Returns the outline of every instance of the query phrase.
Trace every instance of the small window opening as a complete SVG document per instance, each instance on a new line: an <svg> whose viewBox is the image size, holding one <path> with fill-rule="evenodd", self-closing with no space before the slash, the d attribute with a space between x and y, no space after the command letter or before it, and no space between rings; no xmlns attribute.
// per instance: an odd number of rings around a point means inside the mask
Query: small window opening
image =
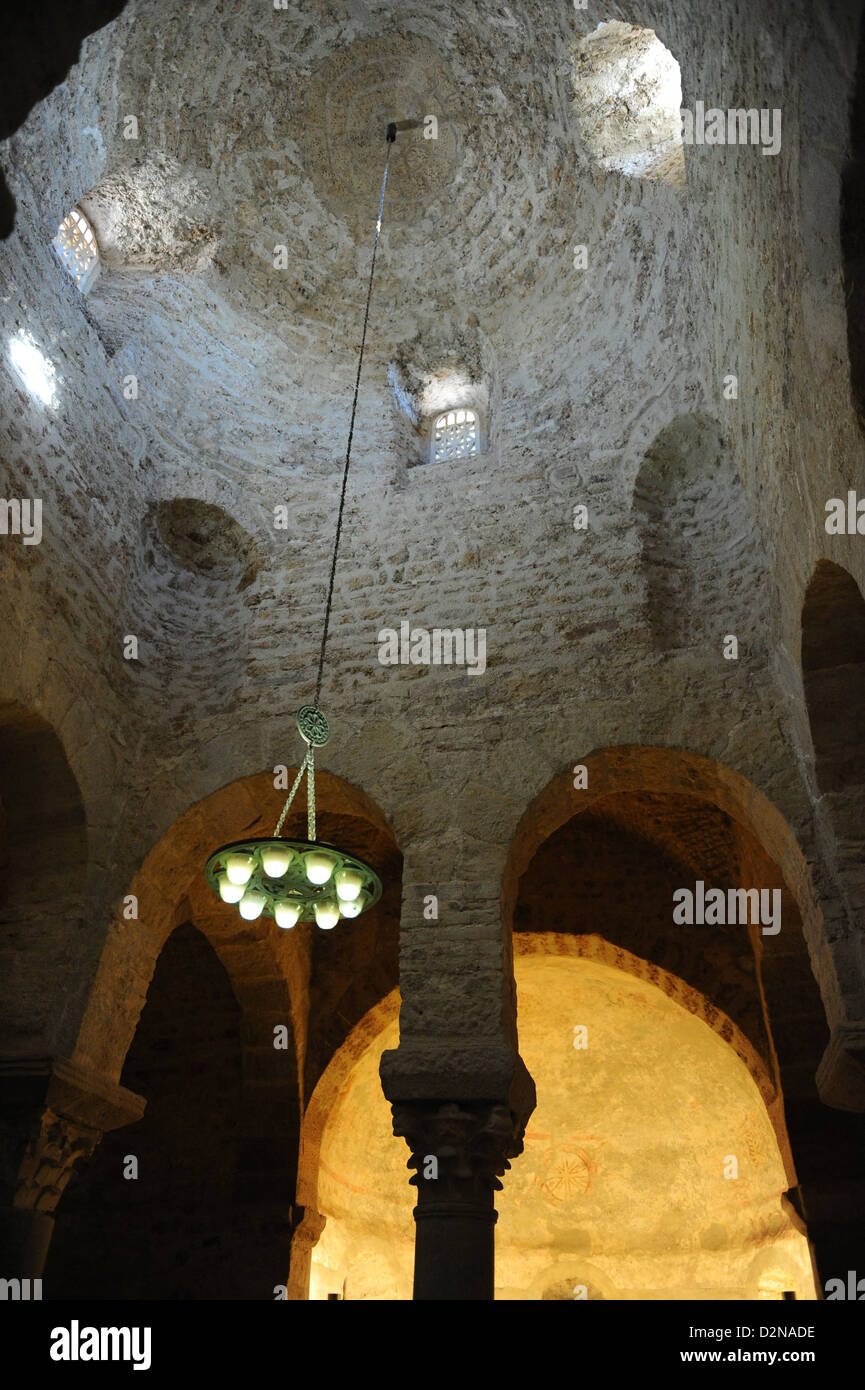
<svg viewBox="0 0 865 1390"><path fill-rule="evenodd" d="M53 244L61 263L83 293L90 287L97 273L99 262L98 251L94 232L87 218L77 207L62 220Z"/></svg>
<svg viewBox="0 0 865 1390"><path fill-rule="evenodd" d="M436 462L467 457L478 454L480 450L480 433L478 416L473 410L461 408L446 411L435 418L432 435L432 462Z"/></svg>

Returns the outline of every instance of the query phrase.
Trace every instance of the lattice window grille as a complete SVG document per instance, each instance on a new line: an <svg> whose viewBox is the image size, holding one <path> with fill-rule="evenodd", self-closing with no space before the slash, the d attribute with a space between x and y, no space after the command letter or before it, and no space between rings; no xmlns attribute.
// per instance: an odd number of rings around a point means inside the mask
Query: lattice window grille
<svg viewBox="0 0 865 1390"><path fill-rule="evenodd" d="M91 279L98 262L98 253L94 233L86 217L78 209L74 209L62 220L54 244L61 262L80 288L84 288L86 283Z"/></svg>
<svg viewBox="0 0 865 1390"><path fill-rule="evenodd" d="M432 461L437 462L446 460L470 457L479 453L479 421L475 412L467 409L455 409L443 413L437 417L434 423Z"/></svg>

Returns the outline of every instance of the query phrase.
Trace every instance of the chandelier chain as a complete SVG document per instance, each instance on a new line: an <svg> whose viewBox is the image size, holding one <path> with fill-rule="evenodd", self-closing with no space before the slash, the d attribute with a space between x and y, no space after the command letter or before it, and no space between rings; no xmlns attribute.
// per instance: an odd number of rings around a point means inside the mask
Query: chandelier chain
<svg viewBox="0 0 865 1390"><path fill-rule="evenodd" d="M351 413L335 538L329 581L314 700L313 704L317 707L319 702L332 603L336 568L339 549L356 414L374 277L376 258L380 235L391 148L396 136L395 126L389 125L387 133L387 155L384 168L366 299L358 364Z"/></svg>
<svg viewBox="0 0 865 1390"><path fill-rule="evenodd" d="M303 761L298 772L294 783L283 807L274 831L274 839L280 836L284 821L301 781L309 759L310 749Z"/></svg>
<svg viewBox="0 0 865 1390"><path fill-rule="evenodd" d="M308 804L307 808L308 832L307 838L311 843L316 841L316 815L314 769L314 746L310 745L306 759L308 770L308 793L307 798Z"/></svg>

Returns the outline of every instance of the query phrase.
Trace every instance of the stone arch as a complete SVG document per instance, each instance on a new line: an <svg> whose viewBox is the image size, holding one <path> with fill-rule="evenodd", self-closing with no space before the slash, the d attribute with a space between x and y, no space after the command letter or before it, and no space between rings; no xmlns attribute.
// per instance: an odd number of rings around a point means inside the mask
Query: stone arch
<svg viewBox="0 0 865 1390"><path fill-rule="evenodd" d="M594 933L577 936L556 932L521 933L516 949L520 955L566 956L601 962L660 988L664 994L703 1022L729 1045L748 1070L773 1120L781 1145L782 1158L787 1158L783 1150L788 1147L776 1112L772 1114L777 1095L777 1087L764 1060L742 1030L701 992L653 961L648 961Z"/></svg>
<svg viewBox="0 0 865 1390"><path fill-rule="evenodd" d="M171 699L180 717L199 720L225 708L241 689L251 655L250 601L263 560L262 546L228 508L198 496L166 496L150 505L139 521L138 542L127 567L120 607L118 639L124 656L123 671L133 700ZM202 622L202 613L219 612L218 622ZM138 643L134 651L127 648L130 636Z"/></svg>
<svg viewBox="0 0 865 1390"><path fill-rule="evenodd" d="M377 1084L377 1062L382 1050L396 1042L398 999L395 991L365 1017L326 1070L308 1105L297 1191L306 1215L295 1235L289 1298L405 1298L410 1297L413 1195L405 1180L406 1156L397 1140L390 1139L387 1106ZM498 1298L573 1298L573 1283L586 1283L589 1299L635 1296L620 1293L610 1269L598 1269L590 1250L578 1241L570 1256L541 1232L532 1262L541 1264L528 1289L513 1280L512 1259L496 1282ZM670 1017L685 987L674 981L680 996L669 990L663 972L644 971L595 937L586 952L579 943L555 938L554 957L543 964L584 967L597 976L598 966L622 996L622 1007L633 1012L632 996L655 997L654 1013ZM761 1136L769 1141L772 1165L782 1174L772 1201L755 1206L755 1215L777 1214L782 1239L800 1243L799 1274L809 1261L801 1253L801 1231L795 1212L777 1198L783 1183L783 1167L761 1097L772 1089L758 1058L751 1064L759 1086L745 1076L745 1090L751 1089L751 1114L763 1113ZM713 1039L709 1051L728 1057L726 1076L746 1069L736 1057L736 1030L724 1026L704 1001L687 1023L692 1035ZM513 1172L505 1176L502 1204L541 1141L549 1137L538 1133L527 1135L526 1154L513 1163ZM524 933L517 965L521 981L538 956ZM534 1176L522 1184L516 1207L522 1210L534 1191ZM544 1035L552 1053L556 1048L556 1033L568 1030L564 1019ZM710 1128L720 1154L726 1151L727 1134ZM635 1151L638 1163L651 1151L638 1136ZM628 1180L618 1156L612 1170L618 1183ZM746 1243L736 1256L740 1264L750 1264L750 1246ZM662 1211L665 1187L655 1189L655 1208ZM639 1051L631 1051L631 1073L640 1071ZM574 1113L569 1129L586 1128ZM686 1141L676 1162L688 1163ZM609 1215L595 1212L610 1232ZM632 1022L640 1026L640 1013L627 1012ZM571 1278L568 1294L561 1281ZM567 1053L558 1051L556 1067ZM668 1055L666 1068L677 1068Z"/></svg>
<svg viewBox="0 0 865 1390"><path fill-rule="evenodd" d="M83 931L86 923L87 827L80 789L58 734L42 716L16 702L0 703L0 909L5 967L2 971L2 1051L7 1055L47 1055L55 1049L62 1020L52 1011L53 981L68 968L70 939Z"/></svg>
<svg viewBox="0 0 865 1390"><path fill-rule="evenodd" d="M624 745L594 751L580 760L586 771L586 789L575 790L573 773L569 769L552 780L531 803L521 819L511 845L503 878L503 921L507 938L513 929L519 881L541 844L571 819L612 794L624 793L663 793L688 796L713 804L736 822L748 827L780 872L798 908L812 957L824 965L822 918L812 884L808 864L789 825L765 795L733 769L697 754L658 746ZM837 1006L837 986L828 968L820 979L827 1015Z"/></svg>
<svg viewBox="0 0 865 1390"><path fill-rule="evenodd" d="M760 1089L708 1009L690 1010L667 992L663 977L636 977L620 955L605 960L577 949L545 951L543 947L562 945L560 932L528 943L526 931L517 933L515 971L520 997L521 1051L538 1087L538 1106L527 1127L524 1152L506 1177L497 1202L497 1283L502 1297L568 1297L563 1289L532 1286L554 1255L570 1253L574 1277L588 1259L613 1282L619 1299L754 1296L746 1286L754 1249L771 1248L790 1253L798 1297L814 1297L812 1264L803 1222L784 1194L789 1181L777 1135Z"/></svg>
<svg viewBox="0 0 865 1390"><path fill-rule="evenodd" d="M274 788L271 772L261 772L227 785L183 813L150 850L129 885L128 892L138 900L138 920L125 920L121 908L110 926L76 1044L74 1059L114 1080L118 1078L141 1011L156 959L170 931L187 917L213 929L216 920L231 941L239 942L236 914L220 910L204 880L203 866L214 847L240 837L271 833L286 795ZM399 902L401 857L383 814L361 790L328 772L318 771L316 777L320 837L339 843L374 863L387 885L380 905L358 921L392 920L394 897ZM251 925L261 959L270 960L278 973L288 942L266 918ZM288 836L305 829L305 811L293 807L282 830ZM222 947L226 962L230 957L228 941ZM243 953L238 945L238 972ZM255 968L249 978L260 978Z"/></svg>
<svg viewBox="0 0 865 1390"><path fill-rule="evenodd" d="M338 931L325 933L311 927L282 932L267 918L247 924L213 896L202 875L205 861L215 847L233 839L272 832L286 793L274 789L272 773L259 773L220 789L182 815L151 850L128 887L137 902L138 919L125 920L122 907L108 932L72 1061L109 1080L118 1080L134 1036L161 951L174 930L187 922L202 934L225 969L240 1010L242 1084L238 1125L241 1131L237 1176L238 1197L249 1205L249 1223L284 1233L284 1263L280 1279L288 1281L291 1233L309 1214L296 1196L297 1164L303 1108L329 1061L367 1010L396 986L402 858L383 815L365 793L327 772L317 773L318 836L358 854L376 867L386 888L377 907ZM283 826L286 837L306 836L306 808L293 806ZM276 1028L287 1029L287 1046L275 1047Z"/></svg>
<svg viewBox="0 0 865 1390"><path fill-rule="evenodd" d="M766 885L781 892L783 929L777 936L763 936L753 930L742 943L753 956L760 1012L740 1025L762 1058L779 1096L771 1115L782 1140L785 1126L799 1187L794 1199L807 1212L808 1230L825 1275L849 1236L837 1221L833 1193L841 1181L850 1189L850 1212L865 1211L865 1196L854 1178L859 1116L839 1118L820 1101L815 1080L827 1061L827 1022L833 1025L842 1005L837 975L807 863L789 826L771 802L738 772L703 757L676 749L626 746L595 751L582 760L587 772L587 788L575 791L572 771L562 774L547 785L525 813L510 852L503 883L504 925L516 928L520 882L545 843L584 816L618 817L619 829L636 830L615 806L637 797L639 816L648 816L653 798L684 798L683 821L695 825L695 847L678 850L682 885L699 877L725 882L710 860L700 859L699 838L706 815L722 816L736 847L734 886ZM645 836L661 854L673 851L657 826ZM643 958L654 960L652 953L634 948ZM694 983L687 972L678 972L690 986Z"/></svg>
<svg viewBox="0 0 865 1390"><path fill-rule="evenodd" d="M766 650L765 613L768 589L767 568L761 540L734 459L717 422L700 412L676 416L656 437L643 458L635 483L632 503L641 541L641 570L645 591L648 628L657 651L668 652L708 642L720 653L724 636L732 633L749 652Z"/></svg>
<svg viewBox="0 0 865 1390"><path fill-rule="evenodd" d="M311 1095L302 1122L297 1184L297 1203L304 1212L304 1222L295 1233L288 1298L301 1301L309 1297L312 1254L327 1221L328 1213L320 1189L322 1146L328 1122L350 1086L353 1072L362 1058L383 1034L393 1030L399 1017L400 997L398 988L394 988L364 1015L332 1057ZM405 1150L399 1140L399 1156L406 1167ZM404 1183L407 1205L411 1196L411 1189Z"/></svg>

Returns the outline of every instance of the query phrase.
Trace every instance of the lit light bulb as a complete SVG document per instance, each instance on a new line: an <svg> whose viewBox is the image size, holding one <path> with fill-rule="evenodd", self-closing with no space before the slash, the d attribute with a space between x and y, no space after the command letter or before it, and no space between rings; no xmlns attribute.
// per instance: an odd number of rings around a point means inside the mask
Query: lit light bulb
<svg viewBox="0 0 865 1390"><path fill-rule="evenodd" d="M336 861L332 855L323 851L311 851L305 855L304 865L307 878L312 883L316 885L322 885L328 881L335 867Z"/></svg>
<svg viewBox="0 0 865 1390"><path fill-rule="evenodd" d="M229 881L233 884L243 886L247 884L253 872L254 860L252 854L236 853L228 856L226 860L226 873Z"/></svg>
<svg viewBox="0 0 865 1390"><path fill-rule="evenodd" d="M239 885L231 882L226 873L221 873L217 875L219 895L223 902L231 904L237 904L243 896L245 890L243 885Z"/></svg>
<svg viewBox="0 0 865 1390"><path fill-rule="evenodd" d="M246 920L255 920L261 915L265 902L265 894L253 890L245 892L239 904L240 915Z"/></svg>
<svg viewBox="0 0 865 1390"><path fill-rule="evenodd" d="M329 899L314 904L314 910L316 922L319 928L330 929L336 925L340 918L340 910L337 904Z"/></svg>
<svg viewBox="0 0 865 1390"><path fill-rule="evenodd" d="M295 925L300 915L302 904L294 900L279 900L274 903L274 917L277 924L280 928L289 929Z"/></svg>
<svg viewBox="0 0 865 1390"><path fill-rule="evenodd" d="M364 876L360 870L349 867L345 867L337 872L334 879L335 884L340 899L346 901L353 901L357 898L363 886Z"/></svg>
<svg viewBox="0 0 865 1390"><path fill-rule="evenodd" d="M294 853L290 848L277 845L264 847L261 851L261 863L266 875L272 878L279 878L284 875L294 857Z"/></svg>
<svg viewBox="0 0 865 1390"><path fill-rule="evenodd" d="M339 898L339 906L341 914L344 918L354 918L360 915L364 910L369 900L369 895L365 890L358 893L356 898L346 900L341 895Z"/></svg>

